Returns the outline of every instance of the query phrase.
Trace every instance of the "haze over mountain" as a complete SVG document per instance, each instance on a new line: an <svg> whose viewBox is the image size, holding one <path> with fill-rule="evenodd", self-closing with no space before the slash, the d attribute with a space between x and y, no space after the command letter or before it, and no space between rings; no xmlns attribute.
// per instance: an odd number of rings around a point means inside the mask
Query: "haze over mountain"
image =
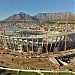
<svg viewBox="0 0 75 75"><path fill-rule="evenodd" d="M39 13L33 16L31 16L22 12L18 13L20 14L15 14L11 16L10 16L6 19L4 20L30 20L43 21L41 20L45 21L54 20L58 20L61 19L59 20L67 18L74 16L72 15L75 15L69 12L65 12L53 13Z"/></svg>

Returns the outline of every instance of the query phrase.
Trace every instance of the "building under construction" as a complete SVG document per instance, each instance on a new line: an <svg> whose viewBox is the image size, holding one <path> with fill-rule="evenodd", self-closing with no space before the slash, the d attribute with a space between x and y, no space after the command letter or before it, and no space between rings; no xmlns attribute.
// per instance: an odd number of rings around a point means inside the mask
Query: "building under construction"
<svg viewBox="0 0 75 75"><path fill-rule="evenodd" d="M59 31L55 31L55 29L52 30L54 31L50 31L50 30L51 29L46 26L42 28L36 25L30 27L29 25L25 27L22 26L23 25L25 24L23 23L30 23L27 21L28 22L24 21L22 22L23 24L21 26L23 27L21 28L14 26L7 28L6 29L1 27L0 36L0 48L2 49L14 51L19 51L24 52L22 51L27 52L35 52L35 53L37 52L42 53L55 52L63 50L73 49L75 48L74 44L75 40L74 38L75 34L74 31L71 31L67 32L67 28L63 27L65 28L65 31L61 32ZM7 22L12 24L14 22L16 22L16 21L1 21L0 23L2 23L2 24ZM17 21L18 24L19 22L20 24L20 21ZM35 21L32 22L35 23ZM61 27L62 26L58 27L61 28ZM55 26L54 28L56 28Z"/></svg>
<svg viewBox="0 0 75 75"><path fill-rule="evenodd" d="M74 63L75 55L75 39L74 25L73 23L72 27L70 23L69 26L71 28L67 28L66 24L61 27L61 24L57 23L58 24L51 24L53 25L46 27L48 26L44 26L42 27L38 25L24 26L24 22L22 26L21 22L20 24L19 22L17 25L17 27L13 22L15 21L9 21L12 22L11 25L12 26L4 27L3 28L3 24L0 28L0 66L12 68L23 69L39 69L52 71L55 70L53 71L66 70L74 70L75 72L75 61ZM25 22L27 21L23 21ZM19 24L19 27L18 25ZM19 53L20 52L22 53Z"/></svg>
<svg viewBox="0 0 75 75"><path fill-rule="evenodd" d="M51 32L47 33L49 32L45 33L40 32L42 31L27 30L25 31L17 31L15 34L11 35L7 35L7 33L5 31L1 33L3 34L0 35L0 48L3 49L1 48L5 49L4 48L7 50L15 51L19 51L24 52L22 51L27 52L27 51L30 52L34 52L45 53L52 52L57 51L55 52L62 50L64 50L65 38L66 33L64 32L56 32L54 31L50 33ZM75 34L74 32L68 32L68 36L66 48L67 50L70 49L74 49L75 48L74 44L75 40L74 38ZM39 34L37 36L37 33L41 33ZM15 35L17 36L14 36Z"/></svg>

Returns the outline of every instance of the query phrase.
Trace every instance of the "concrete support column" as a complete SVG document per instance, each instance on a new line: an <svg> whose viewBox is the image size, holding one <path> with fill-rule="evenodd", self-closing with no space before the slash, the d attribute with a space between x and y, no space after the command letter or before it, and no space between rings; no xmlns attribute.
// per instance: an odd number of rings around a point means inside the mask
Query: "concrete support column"
<svg viewBox="0 0 75 75"><path fill-rule="evenodd" d="M23 52L22 49L22 41L23 43L22 39L19 39L19 45L18 46L19 52Z"/></svg>
<svg viewBox="0 0 75 75"><path fill-rule="evenodd" d="M53 38L51 38L50 42L51 40L51 44L49 52L50 51L51 51L53 40Z"/></svg>
<svg viewBox="0 0 75 75"><path fill-rule="evenodd" d="M32 38L32 53L33 51L33 46L34 42L33 39L33 35Z"/></svg>

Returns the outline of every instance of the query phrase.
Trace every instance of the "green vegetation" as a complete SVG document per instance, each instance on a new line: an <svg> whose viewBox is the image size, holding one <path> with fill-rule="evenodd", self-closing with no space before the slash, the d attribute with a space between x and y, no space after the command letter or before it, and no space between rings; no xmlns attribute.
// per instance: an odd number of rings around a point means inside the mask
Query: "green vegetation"
<svg viewBox="0 0 75 75"><path fill-rule="evenodd" d="M0 71L0 75L41 75L35 72L23 72L19 71L21 72L15 71L9 71L1 69Z"/></svg>
<svg viewBox="0 0 75 75"><path fill-rule="evenodd" d="M75 74L69 73L44 73L44 75L73 75Z"/></svg>
<svg viewBox="0 0 75 75"><path fill-rule="evenodd" d="M1 69L0 71L0 75L41 75L35 72L23 72L19 71L21 72L13 71L9 71ZM71 73L65 73L67 72L63 73L51 73L47 72L49 73L41 73L44 75L75 75Z"/></svg>

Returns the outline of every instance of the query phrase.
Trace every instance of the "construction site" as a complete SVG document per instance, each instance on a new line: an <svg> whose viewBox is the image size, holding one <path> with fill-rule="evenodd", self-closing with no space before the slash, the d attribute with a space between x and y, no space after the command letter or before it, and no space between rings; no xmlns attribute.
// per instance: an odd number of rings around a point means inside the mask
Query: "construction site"
<svg viewBox="0 0 75 75"><path fill-rule="evenodd" d="M48 25L41 25L40 27L39 23L37 23L34 21L0 21L0 66L3 67L10 68L21 69L42 70L47 70L62 71L66 70L67 71L71 71L75 72L75 41L75 22L54 22L47 26ZM5 27L5 24L8 24L9 25L7 28L7 25ZM33 25L30 25L31 24Z"/></svg>

